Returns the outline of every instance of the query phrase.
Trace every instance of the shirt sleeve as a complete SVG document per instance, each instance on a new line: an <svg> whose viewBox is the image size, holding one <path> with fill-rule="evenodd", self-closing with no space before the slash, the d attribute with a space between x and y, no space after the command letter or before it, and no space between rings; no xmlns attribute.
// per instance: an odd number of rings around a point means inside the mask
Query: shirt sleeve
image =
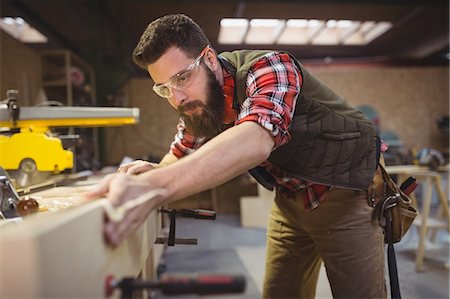
<svg viewBox="0 0 450 299"><path fill-rule="evenodd" d="M288 54L273 52L264 56L255 63L249 71L247 78L246 85L247 98L243 103L237 120L236 125L246 121L252 121L256 122L269 131L270 131L275 141L274 149L288 142L291 138L288 129L292 121L296 101L301 90L302 82L302 78L301 73L290 56Z"/></svg>
<svg viewBox="0 0 450 299"><path fill-rule="evenodd" d="M171 144L169 153L173 154L179 159L194 152L196 150L206 142L206 138L198 138L192 135L187 131L183 120L180 117L177 127L177 132L175 135L174 140Z"/></svg>

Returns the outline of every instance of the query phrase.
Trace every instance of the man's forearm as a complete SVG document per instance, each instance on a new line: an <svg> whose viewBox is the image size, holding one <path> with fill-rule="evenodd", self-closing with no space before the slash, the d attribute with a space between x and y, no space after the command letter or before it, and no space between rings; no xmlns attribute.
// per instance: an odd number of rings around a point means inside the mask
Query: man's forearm
<svg viewBox="0 0 450 299"><path fill-rule="evenodd" d="M263 128L258 124L253 122L246 122L229 129L211 140L204 145L194 153L181 159L177 162L162 168L143 174L141 178L156 188L161 187L167 189L168 193L167 201L177 200L208 189L223 183L242 173L266 160L270 154L274 145L273 138L267 130Z"/></svg>

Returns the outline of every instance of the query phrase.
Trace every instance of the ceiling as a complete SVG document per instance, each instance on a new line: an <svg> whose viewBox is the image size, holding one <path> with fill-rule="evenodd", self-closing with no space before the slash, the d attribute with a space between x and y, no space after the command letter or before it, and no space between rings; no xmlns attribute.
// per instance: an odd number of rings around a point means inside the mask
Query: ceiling
<svg viewBox="0 0 450 299"><path fill-rule="evenodd" d="M160 1L116 0L62 0L58 1L42 0L1 0L0 5L0 16L21 16L28 22L49 37L51 42L43 47L62 47L71 49L94 65L121 65L128 69L136 69L131 62L131 53L140 36L150 21L165 14L174 13L184 13L190 16L203 28L214 47L219 51L241 48L270 48L267 46L221 45L217 43L220 19L225 17L262 18L273 18L288 19L292 18L317 19L337 19L387 21L394 23L392 29L366 46L269 46L273 49L281 48L290 52L305 63L350 63L354 62L415 65L420 64L448 65L449 41L449 12L448 1L393 1L347 1L343 0L327 1L266 1L262 0L258 1Z"/></svg>

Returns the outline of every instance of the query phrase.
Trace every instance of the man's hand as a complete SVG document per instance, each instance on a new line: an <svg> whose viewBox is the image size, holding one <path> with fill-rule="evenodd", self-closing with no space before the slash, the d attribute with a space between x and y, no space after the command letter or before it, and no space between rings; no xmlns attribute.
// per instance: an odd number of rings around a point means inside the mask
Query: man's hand
<svg viewBox="0 0 450 299"><path fill-rule="evenodd" d="M86 199L92 199L106 196L113 207L117 207L146 193L153 189L149 183L144 181L138 176L132 176L124 174L110 174L97 184L92 191L85 193ZM104 235L107 242L114 246L118 245L132 232L138 228L146 219L152 210L158 206L162 199L162 195L145 202L138 206L126 211L123 219L119 222L115 222L108 218L107 214L105 214Z"/></svg>
<svg viewBox="0 0 450 299"><path fill-rule="evenodd" d="M141 160L137 160L130 163L124 164L119 167L118 170L119 173L124 173L132 175L136 175L156 168L158 167L158 163L153 163Z"/></svg>

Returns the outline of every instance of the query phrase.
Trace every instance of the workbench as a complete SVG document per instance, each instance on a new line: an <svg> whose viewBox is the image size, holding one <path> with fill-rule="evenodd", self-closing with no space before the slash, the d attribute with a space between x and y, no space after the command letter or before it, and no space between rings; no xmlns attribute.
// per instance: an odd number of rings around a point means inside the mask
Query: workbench
<svg viewBox="0 0 450 299"><path fill-rule="evenodd" d="M416 271L424 271L425 269L423 262L426 248L425 247L427 236L429 229L445 229L450 232L450 216L448 190L445 195L442 186L442 182L443 176L448 178L449 165L442 167L435 171L431 170L427 166L409 165L402 165L398 166L387 166L386 169L387 173L391 175L398 175L398 183L403 182L407 177L412 176L416 178L418 183L423 184L422 197L422 206L420 210L418 208L417 198L414 192L410 195L413 203L420 213L413 223L419 228L419 241L416 253ZM438 215L434 217L430 217L430 210L433 191L433 186L437 194L440 206Z"/></svg>
<svg viewBox="0 0 450 299"><path fill-rule="evenodd" d="M161 227L159 214L154 210L143 225L133 233L117 248L113 248L106 244L103 237L103 221L104 217L103 202L107 199L100 199L57 212L42 212L26 217L20 222L0 221L0 298L105 298L105 280L110 274L119 279L127 276L136 277L141 273L145 279L151 279L154 266L155 251L162 251L160 244L152 250ZM71 188L79 190L79 186L64 187L66 196L72 196ZM45 191L36 195L45 196Z"/></svg>

